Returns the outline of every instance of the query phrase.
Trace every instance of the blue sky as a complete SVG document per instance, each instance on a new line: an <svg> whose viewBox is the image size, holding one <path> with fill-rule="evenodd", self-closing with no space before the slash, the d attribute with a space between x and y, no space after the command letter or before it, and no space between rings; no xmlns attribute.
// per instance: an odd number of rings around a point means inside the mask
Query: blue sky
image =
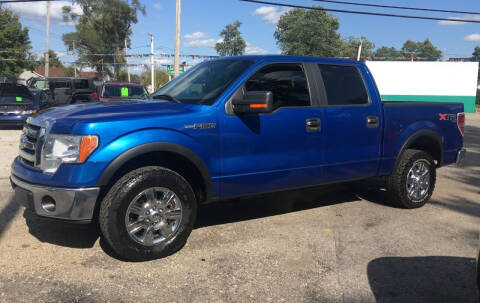
<svg viewBox="0 0 480 303"><path fill-rule="evenodd" d="M279 53L273 35L278 18L286 10L281 8L242 2L235 0L182 0L182 18L181 27L182 47L181 52L185 54L216 55L213 46L219 38L219 33L226 24L239 20L243 22L241 31L248 44L247 53L261 54L266 53ZM480 24L454 24L447 22L428 21L332 13L340 22L340 32L343 37L364 35L377 46L394 46L398 48L408 39L419 41L428 38L443 51L445 57L465 57L470 56L475 46L480 45ZM175 26L175 0L143 0L142 3L146 5L147 15L139 17L139 22L133 28L131 53L149 53L149 38L146 32L152 32L155 38L156 52L173 53ZM8 4L19 13L24 24L30 27L30 36L34 51L43 52L45 48L45 3L25 4ZM365 2L405 6L431 7L455 10L480 11L480 2L476 0L424 0L420 1L406 0L359 0L357 2ZM61 40L61 34L73 30L73 26L63 24L61 18L61 6L71 3L67 1L52 2L51 48L63 55L62 60L71 61L71 56L64 54L65 48ZM464 17L480 19L480 15L472 16L454 14L402 11L396 11L396 13L439 16L446 17ZM324 7L335 8L384 11L393 11L371 8L363 8L324 3ZM291 0L287 2L305 5L319 4L309 0ZM157 63L169 63L170 59L162 57Z"/></svg>

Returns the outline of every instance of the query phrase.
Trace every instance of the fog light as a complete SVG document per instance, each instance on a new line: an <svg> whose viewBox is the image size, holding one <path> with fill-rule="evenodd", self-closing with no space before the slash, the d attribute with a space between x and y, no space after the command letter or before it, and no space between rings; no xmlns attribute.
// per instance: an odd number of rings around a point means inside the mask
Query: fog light
<svg viewBox="0 0 480 303"><path fill-rule="evenodd" d="M41 204L42 209L48 212L54 212L56 208L56 203L54 199L52 197L48 196L44 196L42 199Z"/></svg>

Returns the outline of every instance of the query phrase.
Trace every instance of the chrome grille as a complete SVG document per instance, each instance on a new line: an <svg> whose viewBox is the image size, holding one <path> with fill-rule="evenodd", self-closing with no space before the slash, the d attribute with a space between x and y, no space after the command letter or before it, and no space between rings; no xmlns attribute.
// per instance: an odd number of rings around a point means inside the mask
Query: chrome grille
<svg viewBox="0 0 480 303"><path fill-rule="evenodd" d="M42 136L42 128L31 124L26 124L23 129L23 130L20 142L20 149L19 153L20 157L25 164L35 167L40 165L40 156Z"/></svg>

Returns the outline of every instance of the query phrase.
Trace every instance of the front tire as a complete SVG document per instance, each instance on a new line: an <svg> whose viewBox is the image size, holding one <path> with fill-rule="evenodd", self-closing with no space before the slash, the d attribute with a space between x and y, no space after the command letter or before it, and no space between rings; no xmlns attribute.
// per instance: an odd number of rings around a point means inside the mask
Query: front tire
<svg viewBox="0 0 480 303"><path fill-rule="evenodd" d="M197 210L197 204L193 190L187 181L179 174L167 168L151 166L137 169L125 175L114 184L101 203L99 219L102 234L106 241L119 256L127 260L136 261L150 260L167 256L179 250L186 242L194 226Z"/></svg>
<svg viewBox="0 0 480 303"><path fill-rule="evenodd" d="M399 162L394 171L387 179L387 187L390 198L396 206L409 209L418 208L426 204L431 197L435 186L436 178L436 167L433 158L428 154L419 150L407 149L400 157Z"/></svg>

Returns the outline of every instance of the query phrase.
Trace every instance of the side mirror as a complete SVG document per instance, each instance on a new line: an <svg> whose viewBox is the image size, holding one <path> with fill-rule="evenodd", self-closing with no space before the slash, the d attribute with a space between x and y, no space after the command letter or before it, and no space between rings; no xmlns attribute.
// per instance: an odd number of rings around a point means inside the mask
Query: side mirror
<svg viewBox="0 0 480 303"><path fill-rule="evenodd" d="M246 93L242 96L235 97L232 101L233 110L236 114L259 113L268 113L272 111L273 107L273 93L270 91L251 91Z"/></svg>

